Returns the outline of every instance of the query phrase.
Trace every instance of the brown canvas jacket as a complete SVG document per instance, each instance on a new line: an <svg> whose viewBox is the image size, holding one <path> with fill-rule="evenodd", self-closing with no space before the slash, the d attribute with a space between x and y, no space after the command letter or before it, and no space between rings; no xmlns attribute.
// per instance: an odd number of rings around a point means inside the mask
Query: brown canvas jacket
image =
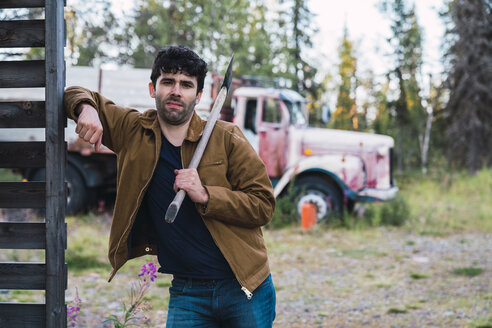
<svg viewBox="0 0 492 328"><path fill-rule="evenodd" d="M198 171L202 183L210 195L210 199L206 207L197 204L197 208L214 240L228 262L241 286L252 292L270 273L266 248L261 227L269 222L273 214L275 203L272 186L264 165L238 127L232 123L217 121L199 166ZM143 113L130 109L121 107L97 93L81 87L68 87L64 95L64 105L68 117L76 121L75 109L82 101L91 104L98 112L103 128L103 144L117 154L117 192L109 241L108 257L113 268L109 280L110 282L116 273L129 259L148 254L157 254L154 229L149 218L140 206L157 164L162 143L156 110L149 110ZM181 150L183 167L187 167L203 131L205 122L194 113Z"/></svg>

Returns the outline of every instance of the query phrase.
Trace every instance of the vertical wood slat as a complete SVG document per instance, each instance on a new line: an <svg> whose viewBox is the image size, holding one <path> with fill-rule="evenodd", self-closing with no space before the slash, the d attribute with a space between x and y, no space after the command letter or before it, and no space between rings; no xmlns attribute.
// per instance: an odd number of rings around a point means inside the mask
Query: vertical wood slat
<svg viewBox="0 0 492 328"><path fill-rule="evenodd" d="M63 228L65 217L65 174L66 152L64 137L64 128L66 120L63 109L63 93L65 82L64 46L65 42L64 5L63 0L46 0L45 14L46 18L46 87L45 91L46 111L46 207L46 327L51 328L66 327L67 323L66 317L65 294L67 275L66 270L59 270L64 267L65 257L66 232Z"/></svg>
<svg viewBox="0 0 492 328"><path fill-rule="evenodd" d="M0 222L0 249L44 249L46 245L46 231L44 223L36 222L37 223L29 222Z"/></svg>
<svg viewBox="0 0 492 328"><path fill-rule="evenodd" d="M12 102L0 102L0 128L44 128L46 124L45 111L45 101L14 101Z"/></svg>
<svg viewBox="0 0 492 328"><path fill-rule="evenodd" d="M0 168L37 168L45 166L45 142L0 142Z"/></svg>
<svg viewBox="0 0 492 328"><path fill-rule="evenodd" d="M14 20L12 21L0 21L0 48L17 47L44 47L45 43L44 25L45 25L44 20Z"/></svg>
<svg viewBox="0 0 492 328"><path fill-rule="evenodd" d="M33 303L0 303L0 327L8 328L12 327L19 328L42 328L46 327L46 308L45 304Z"/></svg>
<svg viewBox="0 0 492 328"><path fill-rule="evenodd" d="M0 61L0 88L17 88L40 87L44 87L46 78L45 73L45 61L41 60L34 60L30 61Z"/></svg>

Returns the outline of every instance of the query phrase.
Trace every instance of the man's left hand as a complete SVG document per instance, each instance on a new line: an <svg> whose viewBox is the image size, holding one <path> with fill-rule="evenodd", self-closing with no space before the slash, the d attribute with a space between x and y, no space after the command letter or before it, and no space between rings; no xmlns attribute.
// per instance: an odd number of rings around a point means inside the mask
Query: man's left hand
<svg viewBox="0 0 492 328"><path fill-rule="evenodd" d="M193 202L206 205L209 200L209 196L206 189L203 186L200 180L198 173L196 169L185 169L177 170L177 169L173 171L176 175L174 186L175 193L176 192L181 189L186 192Z"/></svg>

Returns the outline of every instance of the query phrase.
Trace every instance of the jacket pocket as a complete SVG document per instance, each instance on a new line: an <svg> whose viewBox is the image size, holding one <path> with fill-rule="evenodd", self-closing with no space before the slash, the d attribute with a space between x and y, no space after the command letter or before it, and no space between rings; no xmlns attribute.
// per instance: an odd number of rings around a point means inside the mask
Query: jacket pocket
<svg viewBox="0 0 492 328"><path fill-rule="evenodd" d="M227 178L227 168L224 160L217 160L213 161L206 161L200 164L197 170L201 180L204 185L215 186L230 187L229 182Z"/></svg>
<svg viewBox="0 0 492 328"><path fill-rule="evenodd" d="M198 169L200 169L213 166L218 166L223 164L225 162L222 160L218 160L216 161L200 163L198 167Z"/></svg>

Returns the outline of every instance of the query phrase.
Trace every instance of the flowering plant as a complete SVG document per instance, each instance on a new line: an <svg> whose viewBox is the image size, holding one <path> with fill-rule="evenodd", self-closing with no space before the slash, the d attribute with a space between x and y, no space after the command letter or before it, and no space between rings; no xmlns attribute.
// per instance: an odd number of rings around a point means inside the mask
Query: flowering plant
<svg viewBox="0 0 492 328"><path fill-rule="evenodd" d="M81 301L78 294L78 290L76 287L76 292L74 301L74 305L68 305L67 308L67 319L68 323L71 327L75 327L76 326L78 317L80 310Z"/></svg>
<svg viewBox="0 0 492 328"><path fill-rule="evenodd" d="M106 320L103 322L112 322L115 328L124 328L132 326L139 326L144 322L149 320L143 315L139 316L139 313L144 311L146 307L143 301L144 296L147 291L156 278L156 265L152 262L149 263L143 265L139 274L138 275L139 278L137 282L133 284L130 290L130 303L128 307L124 302L123 305L123 316L121 319L116 315L112 315Z"/></svg>

